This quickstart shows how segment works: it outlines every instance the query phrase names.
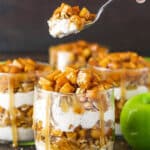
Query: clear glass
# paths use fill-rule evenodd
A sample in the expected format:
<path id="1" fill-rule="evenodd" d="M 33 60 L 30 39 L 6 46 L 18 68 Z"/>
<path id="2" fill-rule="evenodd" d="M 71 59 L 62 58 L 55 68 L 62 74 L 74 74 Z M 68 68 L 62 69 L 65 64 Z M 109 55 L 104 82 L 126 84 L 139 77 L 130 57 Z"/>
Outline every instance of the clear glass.
<path id="1" fill-rule="evenodd" d="M 72 47 L 71 49 L 70 47 L 70 52 L 67 48 L 66 51 L 63 47 L 63 49 L 60 48 L 59 50 L 58 48 L 56 49 L 57 46 L 53 47 L 50 47 L 49 52 L 49 62 L 52 67 L 56 69 L 58 69 L 64 71 L 67 66 L 74 65 L 84 67 L 86 66 L 88 61 L 90 57 L 95 57 L 100 56 L 98 57 L 103 58 L 109 50 L 108 49 L 108 48 L 102 46 L 98 48 L 98 46 L 97 44 L 93 44 L 93 47 L 92 45 L 88 47 L 84 47 L 85 45 L 84 44 L 81 49 L 81 46 L 78 41 L 76 44 L 76 47 L 75 45 L 73 46 L 77 48 L 76 49 Z M 70 44 L 71 43 L 68 43 L 68 47 Z M 77 46 L 79 43 L 79 47 Z M 66 43 L 65 47 L 67 45 Z"/>
<path id="2" fill-rule="evenodd" d="M 20 141 L 28 141 L 33 140 L 34 136 L 33 137 L 32 126 L 32 118 L 33 106 L 34 90 L 35 74 L 29 73 L 31 74 L 21 73 L 14 74 L 4 73 L 0 73 L 0 140 L 3 141 L 8 141 L 13 142 L 13 146 L 17 146 L 19 140 Z"/>
<path id="3" fill-rule="evenodd" d="M 52 49 L 50 49 L 50 53 L 49 60 L 50 60 L 49 62 L 52 67 L 60 70 L 64 71 L 66 67 L 71 65 L 84 66 L 82 67 L 86 66 L 86 64 L 88 60 L 87 56 L 77 56 L 80 54 L 75 54 L 75 52 L 71 51 L 64 51 Z"/>
<path id="4" fill-rule="evenodd" d="M 44 68 L 47 69 L 45 68 L 49 69 L 47 64 L 40 64 L 39 70 L 37 70 L 27 73 L 0 73 L 0 142 L 3 143 L 8 143 L 8 142 L 13 144 L 13 148 L 18 146 L 18 142 L 25 142 L 32 141 L 34 138 L 34 134 L 32 129 L 33 119 L 32 121 L 33 112 L 33 108 L 34 90 L 34 86 L 39 76 L 45 75 L 48 70 L 44 70 Z"/>
<path id="5" fill-rule="evenodd" d="M 91 98 L 88 94 L 76 95 L 78 94 L 62 94 L 54 92 L 50 92 L 36 87 L 35 90 L 34 106 L 33 125 L 34 130 L 35 134 L 35 142 L 37 150 L 113 150 L 114 134 L 114 102 L 113 89 L 109 89 L 105 91 L 95 94 L 95 98 Z"/>
<path id="6" fill-rule="evenodd" d="M 113 84 L 114 82 L 114 89 L 115 107 L 115 121 L 116 125 L 115 129 L 116 135 L 122 135 L 120 128 L 120 114 L 123 107 L 127 100 L 136 95 L 142 93 L 148 92 L 150 87 L 150 72 L 149 68 L 133 69 L 120 69 L 112 70 L 104 68 L 96 67 L 95 68 L 100 71 L 103 76 L 104 80 L 110 80 Z"/>

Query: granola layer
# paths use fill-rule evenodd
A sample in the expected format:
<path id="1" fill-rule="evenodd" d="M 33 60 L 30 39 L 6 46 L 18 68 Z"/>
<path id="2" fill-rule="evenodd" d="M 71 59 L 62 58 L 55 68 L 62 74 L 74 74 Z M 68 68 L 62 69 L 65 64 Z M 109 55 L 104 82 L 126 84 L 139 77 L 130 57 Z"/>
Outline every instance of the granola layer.
<path id="1" fill-rule="evenodd" d="M 24 104 L 24 105 L 21 106 L 17 108 L 15 108 L 16 116 L 17 116 L 16 119 L 16 124 L 17 128 L 21 127 L 26 128 L 31 128 L 32 124 L 32 118 L 33 110 L 33 106 Z M 11 126 L 11 116 L 9 111 L 0 106 L 0 127 Z"/>
<path id="2" fill-rule="evenodd" d="M 104 148 L 111 150 L 113 149 L 113 143 L 114 137 L 112 136 L 114 131 L 112 130 L 114 129 L 110 128 L 108 129 L 104 139 L 104 144 L 105 145 L 101 146 L 101 141 L 100 137 L 102 133 L 101 133 L 102 131 L 98 128 L 96 126 L 91 129 L 82 129 L 81 127 L 77 127 L 74 132 L 63 132 L 59 130 L 55 130 L 52 128 L 49 130 L 51 131 L 49 136 L 50 140 L 50 148 L 53 150 L 59 149 L 60 150 L 88 150 L 95 150 Z M 36 138 L 36 140 L 37 150 L 41 142 L 42 144 L 43 142 L 43 148 L 45 145 L 44 146 L 45 141 L 44 130 L 39 128 L 41 124 L 39 121 L 36 126 L 36 127 L 38 130 L 35 136 Z M 111 144 L 110 149 L 109 148 L 108 144 Z"/>

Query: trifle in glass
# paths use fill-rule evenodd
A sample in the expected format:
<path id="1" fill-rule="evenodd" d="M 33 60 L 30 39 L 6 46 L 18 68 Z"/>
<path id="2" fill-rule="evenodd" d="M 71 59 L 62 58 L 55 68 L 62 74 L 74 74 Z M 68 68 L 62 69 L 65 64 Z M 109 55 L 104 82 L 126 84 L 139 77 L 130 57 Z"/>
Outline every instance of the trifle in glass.
<path id="1" fill-rule="evenodd" d="M 0 64 L 0 141 L 4 143 L 7 142 L 12 142 L 12 143 L 15 148 L 18 144 L 18 141 L 23 141 L 21 142 L 29 141 L 33 140 L 34 136 L 33 137 L 32 124 L 33 105 L 34 91 L 34 85 L 38 77 L 43 73 L 44 73 L 48 72 L 50 68 L 48 65 L 35 62 L 35 61 L 29 58 L 17 58 L 12 60 L 8 60 Z"/>
<path id="2" fill-rule="evenodd" d="M 52 72 L 46 76 L 40 78 L 36 87 L 35 91 L 34 108 L 33 123 L 33 127 L 35 134 L 35 144 L 37 150 L 113 150 L 114 134 L 114 98 L 112 86 L 108 81 L 101 81 L 101 75 L 95 70 L 90 68 L 86 69 L 78 69 L 71 67 L 67 67 L 64 72 L 56 70 Z"/>
<path id="3" fill-rule="evenodd" d="M 117 135 L 121 135 L 120 126 L 120 114 L 123 107 L 126 101 L 133 96 L 138 95 L 136 94 L 144 93 L 149 91 L 150 79 L 150 74 L 149 69 L 150 65 L 145 59 L 134 52 L 116 52 L 114 53 L 109 53 L 105 58 L 101 59 L 99 59 L 91 58 L 89 62 L 90 65 L 93 66 L 103 74 L 103 78 L 111 79 L 113 83 L 114 87 L 115 107 L 115 116 L 116 128 L 115 130 Z"/>
<path id="4" fill-rule="evenodd" d="M 49 49 L 49 62 L 52 67 L 56 69 L 64 70 L 66 66 L 72 65 L 83 66 L 87 65 L 87 63 L 90 57 L 95 57 L 104 58 L 108 51 L 108 48 L 101 45 L 97 43 L 88 42 L 83 40 L 80 40 L 76 41 L 67 43 L 59 44 L 60 45 L 51 46 Z"/>

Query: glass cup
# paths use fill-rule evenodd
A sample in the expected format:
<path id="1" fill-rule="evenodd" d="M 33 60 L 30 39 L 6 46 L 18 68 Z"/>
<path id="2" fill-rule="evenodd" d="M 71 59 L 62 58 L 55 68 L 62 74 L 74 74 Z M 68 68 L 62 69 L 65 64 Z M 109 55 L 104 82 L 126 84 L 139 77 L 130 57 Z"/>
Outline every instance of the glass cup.
<path id="1" fill-rule="evenodd" d="M 115 129 L 116 135 L 122 135 L 120 127 L 120 114 L 123 107 L 127 100 L 136 95 L 142 93 L 148 92 L 150 87 L 150 74 L 149 69 L 148 67 L 137 69 L 115 69 L 113 70 L 104 68 L 96 67 L 95 68 L 100 71 L 103 76 L 103 79 L 110 79 L 114 86 L 114 90 L 115 106 Z"/>
<path id="2" fill-rule="evenodd" d="M 33 102 L 34 86 L 35 79 L 35 75 L 31 73 L 19 73 L 15 74 L 5 73 L 0 73 L 0 140 L 5 141 L 13 141 L 13 145 L 17 147 L 17 141 L 29 141 L 33 140 L 32 123 Z"/>
<path id="3" fill-rule="evenodd" d="M 35 139 L 36 149 L 39 150 L 88 150 L 113 150 L 114 134 L 114 100 L 113 89 L 109 89 L 104 91 L 100 91 L 95 94 L 95 98 L 90 97 L 91 93 L 81 94 L 77 94 L 73 93 L 69 94 L 64 94 L 56 92 L 53 92 L 41 89 L 40 87 L 36 86 L 35 91 L 34 105 L 33 124 L 34 131 L 35 135 Z"/>
<path id="4" fill-rule="evenodd" d="M 84 67 L 86 66 L 88 61 L 90 57 L 98 57 L 103 58 L 108 52 L 109 51 L 107 47 L 102 46 L 96 43 L 90 43 L 86 41 L 80 40 L 78 41 L 72 42 L 58 45 L 50 47 L 49 50 L 49 62 L 52 67 L 56 69 L 58 69 L 64 71 L 67 66 L 74 65 L 82 67 Z"/>
<path id="5" fill-rule="evenodd" d="M 38 76 L 44 74 L 49 71 L 48 70 L 49 66 L 46 64 L 38 64 L 38 69 L 40 70 L 36 70 L 28 72 L 5 73 L 0 73 L 0 142 L 3 143 L 12 142 L 14 148 L 18 146 L 18 142 L 23 142 L 32 141 L 34 138 L 33 129 L 32 131 L 32 126 L 33 120 L 32 122 L 33 109 L 34 89 L 35 82 L 37 81 Z"/>

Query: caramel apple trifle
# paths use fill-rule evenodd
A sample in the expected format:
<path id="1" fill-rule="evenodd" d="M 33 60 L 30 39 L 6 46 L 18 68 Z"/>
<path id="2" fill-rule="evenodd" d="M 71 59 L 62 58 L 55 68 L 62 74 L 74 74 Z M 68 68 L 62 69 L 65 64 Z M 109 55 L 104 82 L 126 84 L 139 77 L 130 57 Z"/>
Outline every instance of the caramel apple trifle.
<path id="1" fill-rule="evenodd" d="M 108 54 L 105 58 L 101 59 L 90 58 L 89 64 L 93 66 L 97 69 L 101 71 L 103 74 L 103 78 L 111 78 L 115 86 L 114 90 L 115 102 L 115 111 L 116 133 L 117 135 L 121 135 L 120 126 L 119 124 L 120 120 L 120 114 L 123 107 L 126 101 L 133 96 L 134 96 L 141 93 L 148 92 L 149 90 L 150 81 L 149 72 L 149 68 L 150 66 L 148 62 L 146 62 L 144 58 L 133 52 L 115 52 L 117 53 L 112 53 Z"/>
<path id="2" fill-rule="evenodd" d="M 83 66 L 87 65 L 88 60 L 92 57 L 96 57 L 103 58 L 107 54 L 108 50 L 109 49 L 97 43 L 88 42 L 83 40 L 79 40 L 77 41 L 71 42 L 57 45 L 55 46 L 51 46 L 49 49 L 49 62 L 52 67 L 56 69 L 63 70 L 64 70 L 66 66 L 73 65 L 73 64 L 79 66 Z"/>
<path id="3" fill-rule="evenodd" d="M 37 150 L 113 150 L 114 132 L 114 98 L 113 94 L 112 85 L 107 81 L 101 81 L 101 75 L 96 70 L 88 68 L 89 69 L 78 69 L 71 67 L 67 67 L 65 71 L 63 72 L 56 70 L 52 72 L 45 77 L 41 77 L 35 90 L 34 110 L 33 121 L 33 128 L 35 132 L 35 142 Z"/>
<path id="4" fill-rule="evenodd" d="M 29 141 L 33 140 L 32 123 L 32 119 L 34 91 L 34 84 L 38 77 L 40 75 L 49 71 L 49 66 L 45 64 L 40 64 L 29 58 L 16 58 L 18 59 L 9 60 L 4 62 L 0 64 L 0 141 L 4 142 L 8 141 L 13 143 L 13 146 L 17 146 L 19 140 L 20 141 Z"/>
<path id="5" fill-rule="evenodd" d="M 79 6 L 71 6 L 67 4 L 63 3 L 53 12 L 53 13 L 49 20 L 48 19 L 49 32 L 51 36 L 61 38 L 68 35 L 79 32 L 79 31 L 83 29 L 85 25 L 92 22 L 95 18 L 95 14 L 91 13 L 86 7 L 84 7 L 81 9 L 80 10 Z"/>

